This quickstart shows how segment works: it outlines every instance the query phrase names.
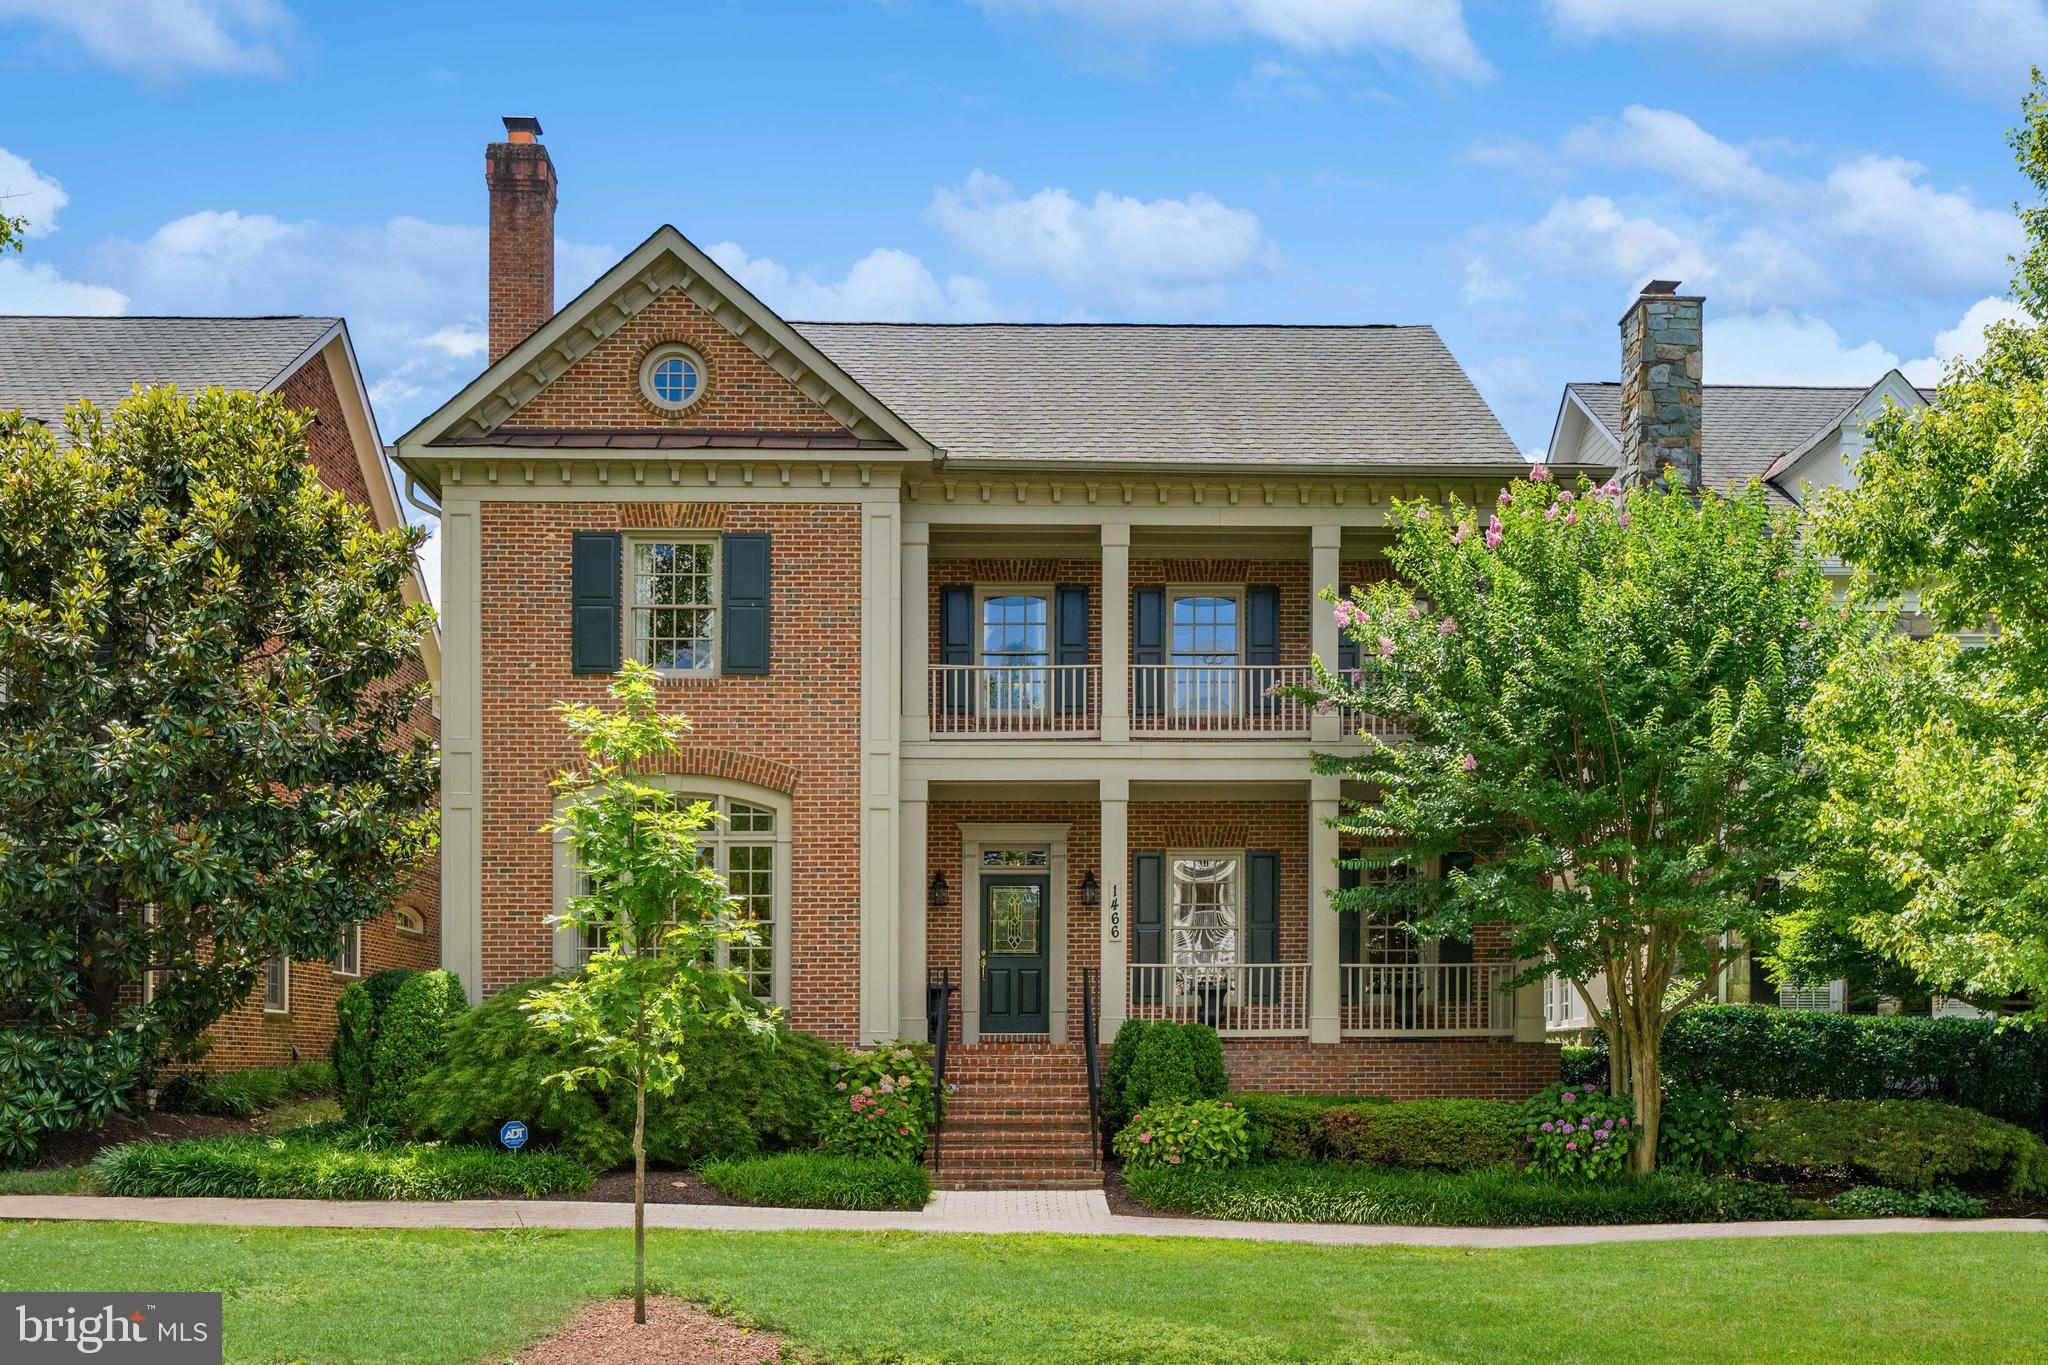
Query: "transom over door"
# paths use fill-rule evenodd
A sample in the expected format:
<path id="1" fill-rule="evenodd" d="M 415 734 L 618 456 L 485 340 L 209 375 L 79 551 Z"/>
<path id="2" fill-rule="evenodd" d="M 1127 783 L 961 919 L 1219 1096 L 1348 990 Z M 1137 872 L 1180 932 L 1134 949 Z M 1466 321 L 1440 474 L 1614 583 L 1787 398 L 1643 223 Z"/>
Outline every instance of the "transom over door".
<path id="1" fill-rule="evenodd" d="M 1049 878 L 1043 875 L 983 874 L 981 881 L 981 937 L 980 1028 L 983 1033 L 1044 1033 L 1048 1031 L 1047 913 L 1049 898 Z"/>

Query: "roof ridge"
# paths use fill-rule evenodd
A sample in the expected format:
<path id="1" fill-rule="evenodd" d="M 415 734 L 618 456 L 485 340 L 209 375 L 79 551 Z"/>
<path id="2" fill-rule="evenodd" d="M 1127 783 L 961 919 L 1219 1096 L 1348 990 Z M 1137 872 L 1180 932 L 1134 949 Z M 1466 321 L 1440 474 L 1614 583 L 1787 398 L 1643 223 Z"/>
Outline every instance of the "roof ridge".
<path id="1" fill-rule="evenodd" d="M 1092 322 L 1029 322 L 1007 321 L 965 322 L 922 322 L 875 320 L 813 320 L 791 319 L 789 325 L 797 327 L 826 326 L 854 326 L 927 330 L 958 329 L 1073 330 L 1102 329 L 1207 330 L 1435 330 L 1432 323 L 1320 323 L 1130 322 L 1114 321 Z"/>
<path id="2" fill-rule="evenodd" d="M 226 314 L 54 314 L 0 313 L 0 319 L 15 319 L 41 321 L 103 322 L 112 323 L 154 321 L 207 321 L 224 322 L 247 321 L 310 321 L 333 322 L 343 320 L 340 314 L 262 314 L 248 315 Z"/>

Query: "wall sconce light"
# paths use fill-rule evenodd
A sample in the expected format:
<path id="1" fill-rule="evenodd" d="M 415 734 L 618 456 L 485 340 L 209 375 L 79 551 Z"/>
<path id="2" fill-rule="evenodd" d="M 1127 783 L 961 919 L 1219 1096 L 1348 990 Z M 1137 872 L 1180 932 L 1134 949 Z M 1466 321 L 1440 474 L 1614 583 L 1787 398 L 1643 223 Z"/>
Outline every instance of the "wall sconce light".
<path id="1" fill-rule="evenodd" d="M 1080 885 L 1080 900 L 1083 907 L 1096 907 L 1099 903 L 1099 887 L 1095 872 L 1091 870 L 1084 872 Z"/>
<path id="2" fill-rule="evenodd" d="M 940 908 L 947 906 L 949 902 L 949 886 L 942 870 L 933 872 L 929 885 L 928 900 L 929 907 Z"/>

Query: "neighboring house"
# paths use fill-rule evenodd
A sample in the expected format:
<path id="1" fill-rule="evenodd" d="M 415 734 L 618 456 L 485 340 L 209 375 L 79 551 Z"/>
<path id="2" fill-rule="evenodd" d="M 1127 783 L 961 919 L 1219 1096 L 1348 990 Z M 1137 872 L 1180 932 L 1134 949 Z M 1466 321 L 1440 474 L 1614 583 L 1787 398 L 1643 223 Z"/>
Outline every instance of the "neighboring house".
<path id="1" fill-rule="evenodd" d="M 325 484 L 368 509 L 379 527 L 401 525 L 401 509 L 345 326 L 341 319 L 312 317 L 78 317 L 0 316 L 0 409 L 17 409 L 46 426 L 61 431 L 67 405 L 84 400 L 109 409 L 130 395 L 135 385 L 172 384 L 187 392 L 210 386 L 276 393 L 291 407 L 314 410 L 317 419 L 308 436 L 309 456 Z M 350 936 L 330 962 L 273 960 L 258 991 L 213 1029 L 206 1065 L 213 1070 L 275 1064 L 323 1055 L 333 1039 L 335 998 L 347 983 L 382 967 L 439 965 L 439 866 L 431 860 L 419 869 L 408 892 L 392 909 Z M 439 684 L 438 640 L 429 636 L 406 679 Z M 423 707 L 414 722 L 423 733 L 436 735 L 439 720 Z M 415 577 L 407 596 L 418 599 L 423 587 Z"/>
<path id="2" fill-rule="evenodd" d="M 1890 404 L 1911 408 L 1932 402 L 1933 392 L 1915 388 L 1894 368 L 1866 387 L 1702 384 L 1702 298 L 1677 295 L 1677 282 L 1652 281 L 1621 321 L 1624 381 L 1566 384 L 1545 461 L 1563 472 L 1584 473 L 1594 481 L 1646 479 L 1668 463 L 1670 477 L 1725 492 L 1759 479 L 1775 501 L 1805 506 L 1825 488 L 1852 486 L 1855 462 L 1867 443 L 1866 426 Z M 1714 995 L 1718 1001 L 1844 1012 L 1847 983 L 1839 980 L 1808 986 L 1775 987 L 1755 960 L 1746 956 L 1727 973 Z M 1544 988 L 1544 1012 L 1552 1034 L 1583 1034 L 1594 1028 L 1584 1002 L 1563 978 L 1552 976 Z M 1909 602 L 1901 626 L 1917 634 L 1932 630 Z M 1832 576 L 1845 579 L 1848 571 L 1837 560 L 1827 565 Z M 1632 413 L 1645 402 L 1650 415 L 1639 420 Z M 1651 453 L 1660 449 L 1677 454 L 1666 461 Z M 1604 1000 L 1604 986 L 1594 982 L 1595 1000 Z"/>
<path id="3" fill-rule="evenodd" d="M 545 834 L 552 775 L 574 757 L 554 704 L 601 700 L 623 658 L 652 663 L 694 732 L 666 770 L 675 790 L 713 798 L 725 816 L 712 853 L 767 938 L 741 965 L 795 1026 L 846 1045 L 927 1034 L 928 983 L 951 978 L 955 1075 L 1027 1081 L 1082 1124 L 1069 1159 L 1089 1162 L 1081 1059 L 1087 979 L 1105 1041 L 1127 1016 L 1214 1021 L 1238 1081 L 1283 1091 L 1524 1096 L 1557 1074 L 1535 988 L 1508 996 L 1499 941 L 1442 946 L 1324 911 L 1337 880 L 1339 780 L 1310 775 L 1310 750 L 1355 747 L 1359 721 L 1268 694 L 1345 652 L 1317 589 L 1382 577 L 1390 500 L 1427 494 L 1487 498 L 1527 465 L 1433 330 L 1422 326 L 1317 327 L 790 324 L 673 228 L 663 226 L 558 313 L 552 313 L 555 173 L 533 120 L 507 120 L 509 140 L 490 145 L 490 368 L 399 442 L 397 461 L 440 500 L 443 516 L 445 962 L 477 996 L 579 961 L 589 948 L 553 926 L 579 872 Z M 947 1179 L 1048 1178 L 1056 1166 L 999 1168 L 999 1153 Z"/>

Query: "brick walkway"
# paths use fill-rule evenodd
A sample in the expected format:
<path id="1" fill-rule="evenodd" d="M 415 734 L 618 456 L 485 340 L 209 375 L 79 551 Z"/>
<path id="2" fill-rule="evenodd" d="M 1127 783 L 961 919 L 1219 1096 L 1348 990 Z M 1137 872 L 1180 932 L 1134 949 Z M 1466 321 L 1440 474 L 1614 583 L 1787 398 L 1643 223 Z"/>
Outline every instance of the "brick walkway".
<path id="1" fill-rule="evenodd" d="M 2048 1233 L 2048 1219 L 1989 1219 L 1965 1221 L 1894 1219 L 1502 1229 L 1418 1228 L 1154 1218 L 1113 1215 L 1100 1191 L 941 1191 L 926 1208 L 912 1214 L 661 1204 L 647 1207 L 651 1227 L 732 1231 L 821 1230 L 986 1234 L 1031 1233 L 1196 1237 L 1335 1245 L 1397 1245 L 1466 1248 L 1511 1248 L 1654 1240 L 1980 1231 Z M 509 1200 L 417 1202 L 117 1198 L 84 1196 L 0 1196 L 0 1219 L 80 1220 L 222 1225 L 345 1228 L 518 1228 L 605 1229 L 631 1226 L 630 1204 Z"/>

